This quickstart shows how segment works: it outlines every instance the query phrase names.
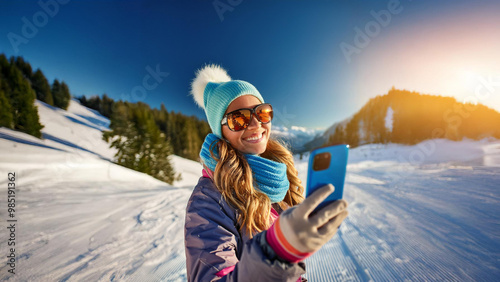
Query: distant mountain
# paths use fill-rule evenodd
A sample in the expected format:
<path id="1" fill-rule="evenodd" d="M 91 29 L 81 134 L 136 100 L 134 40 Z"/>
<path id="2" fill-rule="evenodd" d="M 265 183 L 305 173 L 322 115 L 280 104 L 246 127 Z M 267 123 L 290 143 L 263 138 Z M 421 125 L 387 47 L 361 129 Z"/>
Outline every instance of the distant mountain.
<path id="1" fill-rule="evenodd" d="M 389 143 L 416 144 L 426 139 L 443 138 L 454 140 L 461 140 L 465 138 L 478 140 L 487 137 L 492 137 L 500 139 L 500 113 L 481 104 L 459 103 L 455 98 L 423 94 L 393 88 L 387 94 L 377 96 L 371 99 L 354 115 L 340 122 L 335 123 L 314 139 L 304 144 L 299 152 L 309 151 L 315 148 L 331 144 L 348 144 L 352 147 L 372 143 Z"/>
<path id="2" fill-rule="evenodd" d="M 273 137 L 276 137 L 290 144 L 291 149 L 294 154 L 298 152 L 303 151 L 303 145 L 307 143 L 320 135 L 325 130 L 321 129 L 310 129 L 302 127 L 295 126 L 291 126 L 290 128 L 283 126 L 279 126 L 273 125 L 271 133 Z"/>
<path id="3" fill-rule="evenodd" d="M 310 151 L 315 148 L 323 146 L 328 142 L 329 136 L 333 135 L 338 126 L 340 125 L 344 128 L 348 122 L 353 118 L 351 117 L 339 122 L 335 123 L 331 126 L 329 127 L 325 130 L 321 132 L 311 140 L 303 144 L 303 145 L 300 149 L 295 152 L 298 153 L 303 153 L 309 151 Z"/>

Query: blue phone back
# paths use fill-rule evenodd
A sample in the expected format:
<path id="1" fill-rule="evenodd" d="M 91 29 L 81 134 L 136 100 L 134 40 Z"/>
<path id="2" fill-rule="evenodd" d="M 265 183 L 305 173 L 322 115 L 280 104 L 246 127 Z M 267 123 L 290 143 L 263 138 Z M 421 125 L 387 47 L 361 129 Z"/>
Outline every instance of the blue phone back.
<path id="1" fill-rule="evenodd" d="M 308 196 L 318 188 L 330 183 L 334 185 L 335 191 L 317 207 L 325 206 L 329 202 L 342 198 L 345 179 L 349 145 L 341 144 L 343 145 L 337 145 L 320 148 L 313 150 L 309 158 L 308 173 L 306 191 L 306 196 Z M 323 170 L 313 170 L 313 162 L 316 155 L 322 154 L 323 153 L 329 153 L 331 157 L 329 167 Z"/>

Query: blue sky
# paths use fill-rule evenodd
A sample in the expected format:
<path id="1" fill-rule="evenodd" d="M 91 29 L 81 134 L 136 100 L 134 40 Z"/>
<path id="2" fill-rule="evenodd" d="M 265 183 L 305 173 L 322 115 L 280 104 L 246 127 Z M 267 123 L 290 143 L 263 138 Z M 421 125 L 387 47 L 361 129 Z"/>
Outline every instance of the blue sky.
<path id="1" fill-rule="evenodd" d="M 74 96 L 105 94 L 115 99 L 125 99 L 133 102 L 142 101 L 158 109 L 163 102 L 167 109 L 205 119 L 204 112 L 196 106 L 189 94 L 190 84 L 196 70 L 207 63 L 216 63 L 225 68 L 233 79 L 241 79 L 254 84 L 268 102 L 272 103 L 279 117 L 273 124 L 314 128 L 325 128 L 354 114 L 372 97 L 386 93 L 393 86 L 410 90 L 472 100 L 500 110 L 500 87 L 488 87 L 492 95 L 473 95 L 482 80 L 499 81 L 500 51 L 500 3 L 493 1 L 361 1 L 257 1 L 251 0 L 181 1 L 71 1 L 42 0 L 38 1 L 0 1 L 0 52 L 10 56 L 23 56 L 35 69 L 40 68 L 51 81 L 55 78 L 66 81 Z M 163 74 L 158 81 L 149 79 L 145 90 L 143 80 L 149 73 L 148 69 L 157 69 Z"/>

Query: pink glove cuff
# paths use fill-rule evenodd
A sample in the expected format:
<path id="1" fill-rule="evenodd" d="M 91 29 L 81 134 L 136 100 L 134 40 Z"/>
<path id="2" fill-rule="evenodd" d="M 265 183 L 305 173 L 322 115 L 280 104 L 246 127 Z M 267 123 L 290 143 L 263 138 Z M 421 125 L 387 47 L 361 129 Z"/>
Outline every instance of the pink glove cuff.
<path id="1" fill-rule="evenodd" d="M 268 243 L 275 252 L 279 257 L 290 262 L 295 263 L 303 260 L 314 253 L 304 253 L 300 252 L 293 247 L 286 239 L 282 232 L 280 227 L 279 218 L 274 221 L 273 225 L 267 230 L 266 235 L 266 239 Z"/>

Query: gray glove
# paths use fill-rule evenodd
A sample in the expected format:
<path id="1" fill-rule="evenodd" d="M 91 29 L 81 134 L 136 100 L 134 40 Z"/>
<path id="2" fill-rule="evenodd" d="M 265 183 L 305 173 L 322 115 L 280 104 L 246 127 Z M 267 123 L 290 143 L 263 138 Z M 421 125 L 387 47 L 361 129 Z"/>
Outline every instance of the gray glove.
<path id="1" fill-rule="evenodd" d="M 300 204 L 284 211 L 275 222 L 267 239 L 273 241 L 272 245 L 276 252 L 283 258 L 289 261 L 299 261 L 310 255 L 319 249 L 335 235 L 340 225 L 349 213 L 346 209 L 348 204 L 344 199 L 337 200 L 323 207 L 311 216 L 311 214 L 319 204 L 331 194 L 334 190 L 333 185 L 329 184 L 320 188 L 308 197 Z M 276 241 L 273 240 L 276 236 Z"/>

